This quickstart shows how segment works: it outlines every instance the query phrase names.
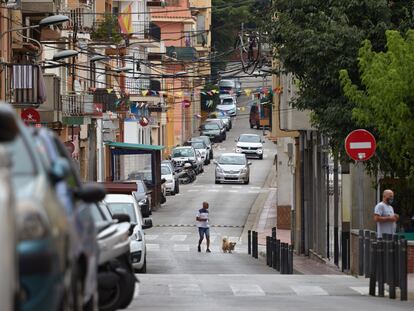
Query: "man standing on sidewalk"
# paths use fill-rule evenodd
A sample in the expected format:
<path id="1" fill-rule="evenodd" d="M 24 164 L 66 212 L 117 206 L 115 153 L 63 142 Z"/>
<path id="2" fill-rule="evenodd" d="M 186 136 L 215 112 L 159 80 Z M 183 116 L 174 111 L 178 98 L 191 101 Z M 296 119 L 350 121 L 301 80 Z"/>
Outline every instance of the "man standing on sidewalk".
<path id="1" fill-rule="evenodd" d="M 394 195 L 393 191 L 389 190 L 384 190 L 383 195 L 383 200 L 375 206 L 374 219 L 377 224 L 377 237 L 382 238 L 383 233 L 390 234 L 394 234 L 396 229 L 396 223 L 400 217 L 394 213 L 393 207 L 390 205 L 393 203 Z"/>
<path id="2" fill-rule="evenodd" d="M 211 252 L 209 248 L 210 246 L 209 224 L 209 214 L 208 210 L 209 206 L 208 202 L 203 202 L 202 207 L 203 205 L 203 208 L 199 210 L 196 217 L 198 230 L 199 230 L 199 235 L 198 252 L 201 252 L 201 244 L 205 235 L 206 238 L 207 246 L 207 248 L 206 252 L 210 253 Z"/>

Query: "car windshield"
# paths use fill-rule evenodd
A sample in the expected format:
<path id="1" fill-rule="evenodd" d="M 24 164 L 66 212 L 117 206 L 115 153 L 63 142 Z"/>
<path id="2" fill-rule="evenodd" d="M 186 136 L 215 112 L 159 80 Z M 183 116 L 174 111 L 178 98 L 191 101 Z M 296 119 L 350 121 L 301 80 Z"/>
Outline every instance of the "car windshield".
<path id="1" fill-rule="evenodd" d="M 193 148 L 198 149 L 205 149 L 205 146 L 203 142 L 193 142 L 192 144 Z"/>
<path id="2" fill-rule="evenodd" d="M 202 127 L 203 129 L 208 130 L 218 130 L 220 129 L 218 124 L 214 123 L 207 123 L 209 124 L 204 124 Z"/>
<path id="3" fill-rule="evenodd" d="M 220 158 L 218 163 L 220 164 L 227 165 L 244 165 L 246 164 L 246 160 L 244 156 L 228 155 L 222 155 Z"/>
<path id="4" fill-rule="evenodd" d="M 241 135 L 239 139 L 240 142 L 245 142 L 260 143 L 261 141 L 260 137 L 256 135 Z"/>
<path id="5" fill-rule="evenodd" d="M 33 159 L 31 156 L 31 152 L 28 148 L 22 136 L 19 135 L 13 142 L 6 144 L 6 149 L 11 156 L 12 164 L 11 170 L 12 172 L 11 177 L 20 176 L 24 176 L 31 175 L 35 174 L 36 170 Z"/>
<path id="6" fill-rule="evenodd" d="M 231 98 L 224 98 L 222 101 L 221 105 L 228 105 L 233 104 L 233 99 Z"/>
<path id="7" fill-rule="evenodd" d="M 170 168 L 166 165 L 162 165 L 161 168 L 161 175 L 167 175 L 171 174 L 171 172 Z"/>
<path id="8" fill-rule="evenodd" d="M 107 202 L 107 204 L 109 208 L 112 215 L 117 214 L 125 214 L 129 215 L 130 219 L 131 222 L 136 223 L 137 219 L 135 213 L 134 205 L 133 203 L 121 202 Z"/>
<path id="9" fill-rule="evenodd" d="M 189 148 L 185 148 L 181 149 L 173 149 L 172 157 L 195 157 L 193 149 Z"/>

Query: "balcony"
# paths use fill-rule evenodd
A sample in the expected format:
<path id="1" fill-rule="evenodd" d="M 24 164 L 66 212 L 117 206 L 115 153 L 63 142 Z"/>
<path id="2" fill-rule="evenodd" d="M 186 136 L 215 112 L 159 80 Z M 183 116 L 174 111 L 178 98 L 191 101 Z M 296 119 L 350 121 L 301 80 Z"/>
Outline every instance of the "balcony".
<path id="1" fill-rule="evenodd" d="M 31 64 L 11 64 L 6 67 L 6 80 L 8 92 L 7 99 L 10 103 L 17 107 L 28 107 L 33 106 L 37 107 L 45 102 L 46 98 L 45 84 L 44 83 L 43 75 L 39 66 Z"/>
<path id="2" fill-rule="evenodd" d="M 96 89 L 94 93 L 93 94 L 93 100 L 95 107 L 95 114 L 99 113 L 99 112 L 103 113 L 111 111 L 114 112 L 117 110 L 116 105 L 115 103 L 118 99 L 114 91 L 110 93 L 108 93 L 107 89 Z"/>
<path id="3" fill-rule="evenodd" d="M 61 6 L 60 5 L 61 1 L 59 0 L 21 0 L 22 10 L 23 13 L 31 15 L 39 14 L 56 14 L 57 10 L 57 8 Z"/>
<path id="4" fill-rule="evenodd" d="M 65 23 L 64 29 L 69 30 L 75 30 L 75 29 L 79 32 L 88 32 L 92 30 L 95 23 L 95 16 L 93 11 L 91 7 L 82 4 L 79 8 L 69 9 L 63 13 L 70 18 L 69 22 Z"/>
<path id="5" fill-rule="evenodd" d="M 78 116 L 93 115 L 95 111 L 93 99 L 93 94 L 67 94 L 65 95 L 61 95 L 62 106 L 62 110 L 63 116 Z"/>
<path id="6" fill-rule="evenodd" d="M 152 47 L 159 47 L 161 39 L 161 29 L 154 23 L 146 21 L 140 22 L 133 22 L 132 25 L 133 31 L 133 35 L 131 41 L 135 40 L 134 39 L 139 41 L 140 45 L 151 48 Z"/>

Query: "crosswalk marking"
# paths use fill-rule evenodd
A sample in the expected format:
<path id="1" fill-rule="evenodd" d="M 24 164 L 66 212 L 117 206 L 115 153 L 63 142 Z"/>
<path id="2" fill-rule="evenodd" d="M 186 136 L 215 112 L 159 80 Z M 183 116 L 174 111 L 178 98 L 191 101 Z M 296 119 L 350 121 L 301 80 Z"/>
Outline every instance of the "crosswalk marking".
<path id="1" fill-rule="evenodd" d="M 146 247 L 148 251 L 159 251 L 160 249 L 160 245 L 158 244 L 154 244 L 146 243 Z"/>
<path id="2" fill-rule="evenodd" d="M 174 251 L 181 252 L 189 252 L 190 250 L 190 245 L 184 244 L 174 244 L 173 249 Z"/>
<path id="3" fill-rule="evenodd" d="M 209 189 L 206 191 L 211 192 L 219 192 L 219 189 Z"/>
<path id="4" fill-rule="evenodd" d="M 172 241 L 185 241 L 185 240 L 187 237 L 187 235 L 172 235 L 170 239 Z"/>
<path id="5" fill-rule="evenodd" d="M 237 193 L 240 191 L 238 190 L 226 190 L 226 192 L 233 193 Z"/>
<path id="6" fill-rule="evenodd" d="M 324 296 L 329 294 L 319 286 L 305 286 L 299 285 L 297 286 L 291 286 L 291 287 L 295 293 L 299 296 Z"/>
<path id="7" fill-rule="evenodd" d="M 188 192 L 198 192 L 201 190 L 199 189 L 189 189 Z"/>
<path id="8" fill-rule="evenodd" d="M 250 296 L 265 296 L 265 292 L 263 291 L 259 285 L 253 284 L 230 284 L 230 287 L 235 297 L 236 296 L 243 296 L 241 297 Z"/>
<path id="9" fill-rule="evenodd" d="M 171 297 L 172 296 L 202 296 L 203 294 L 199 285 L 195 283 L 186 283 L 184 284 L 170 284 L 168 285 Z"/>
<path id="10" fill-rule="evenodd" d="M 151 241 L 155 240 L 160 236 L 158 235 L 153 235 L 145 234 L 145 237 L 146 241 Z"/>
<path id="11" fill-rule="evenodd" d="M 236 189 L 240 189 L 243 187 L 239 185 L 240 186 L 233 186 L 230 188 Z"/>
<path id="12" fill-rule="evenodd" d="M 362 295 L 368 295 L 369 293 L 369 287 L 365 286 L 363 287 L 349 287 L 353 290 L 357 292 Z"/>

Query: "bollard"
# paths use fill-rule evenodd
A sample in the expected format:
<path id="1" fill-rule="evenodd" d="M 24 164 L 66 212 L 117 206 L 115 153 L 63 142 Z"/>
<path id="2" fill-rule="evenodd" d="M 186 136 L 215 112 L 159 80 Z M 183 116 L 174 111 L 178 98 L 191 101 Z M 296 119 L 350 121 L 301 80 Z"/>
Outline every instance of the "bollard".
<path id="1" fill-rule="evenodd" d="M 399 236 L 395 235 L 393 236 L 394 246 L 394 256 L 395 256 L 394 260 L 395 264 L 394 273 L 395 277 L 394 282 L 395 280 L 395 286 L 398 287 L 400 286 L 400 266 L 399 268 L 400 260 L 400 249 Z"/>
<path id="2" fill-rule="evenodd" d="M 281 274 L 285 274 L 285 243 L 281 242 L 283 243 L 280 243 L 280 272 Z"/>
<path id="3" fill-rule="evenodd" d="M 283 243 L 283 274 L 287 274 L 288 256 L 288 252 L 287 243 Z"/>
<path id="4" fill-rule="evenodd" d="M 266 262 L 267 266 L 272 266 L 272 247 L 271 242 L 272 244 L 272 238 L 270 236 L 266 236 Z"/>
<path id="5" fill-rule="evenodd" d="M 376 256 L 376 264 L 377 262 L 376 268 L 376 272 L 378 283 L 378 296 L 380 297 L 384 297 L 384 240 L 383 242 L 381 238 L 377 243 L 377 252 L 373 255 Z M 374 265 L 372 268 L 375 269 Z"/>
<path id="6" fill-rule="evenodd" d="M 389 273 L 388 277 L 389 291 L 389 298 L 391 299 L 395 299 L 396 297 L 396 285 L 395 287 L 396 282 L 395 281 L 396 277 L 395 273 L 397 264 L 395 260 L 396 256 L 395 255 L 395 243 L 392 239 L 389 244 L 388 251 L 389 255 L 388 256 L 388 260 L 389 268 L 388 266 Z M 394 238 L 391 235 L 391 239 Z"/>
<path id="7" fill-rule="evenodd" d="M 276 253 L 275 254 L 275 266 L 276 270 L 280 272 L 281 270 L 281 244 L 280 240 L 276 239 L 275 248 Z"/>
<path id="8" fill-rule="evenodd" d="M 277 238 L 276 231 L 277 233 L 276 228 L 277 227 L 273 227 L 272 230 L 272 238 L 275 239 Z"/>
<path id="9" fill-rule="evenodd" d="M 248 230 L 248 254 L 250 255 L 252 254 L 251 241 L 251 230 Z"/>
<path id="10" fill-rule="evenodd" d="M 370 242 L 371 244 L 370 237 L 370 233 L 367 229 L 366 231 L 364 231 L 364 273 L 365 277 L 368 278 L 370 274 Z"/>
<path id="11" fill-rule="evenodd" d="M 289 274 L 293 274 L 293 245 L 290 245 L 289 248 L 289 268 L 290 268 L 288 272 Z"/>
<path id="12" fill-rule="evenodd" d="M 384 283 L 388 284 L 389 286 L 389 250 L 388 252 L 389 246 L 389 234 L 385 234 L 384 232 L 383 236 L 383 240 L 384 244 L 383 243 L 384 248 L 383 257 L 384 257 L 383 261 L 384 265 Z"/>
<path id="13" fill-rule="evenodd" d="M 257 259 L 258 257 L 258 232 L 254 231 L 253 232 L 253 252 L 254 256 L 253 257 Z"/>
<path id="14" fill-rule="evenodd" d="M 376 288 L 376 269 L 374 268 L 370 270 L 369 290 L 369 295 L 374 296 L 375 296 Z M 371 267 L 376 267 L 376 257 L 375 255 L 377 247 L 377 242 L 372 242 L 370 245 L 370 253 Z"/>
<path id="15" fill-rule="evenodd" d="M 272 238 L 272 263 L 271 265 L 275 270 L 277 266 L 277 260 L 278 256 L 277 249 L 277 240 L 276 240 Z"/>
<path id="16" fill-rule="evenodd" d="M 365 275 L 364 274 L 364 230 L 360 229 L 359 231 L 358 242 L 358 274 L 361 276 Z"/>
<path id="17" fill-rule="evenodd" d="M 400 270 L 400 276 L 399 280 L 400 294 L 400 300 L 403 301 L 407 301 L 408 296 L 407 279 L 407 240 L 403 239 L 401 240 L 400 241 L 400 257 L 399 255 L 400 263 L 399 262 Z"/>

